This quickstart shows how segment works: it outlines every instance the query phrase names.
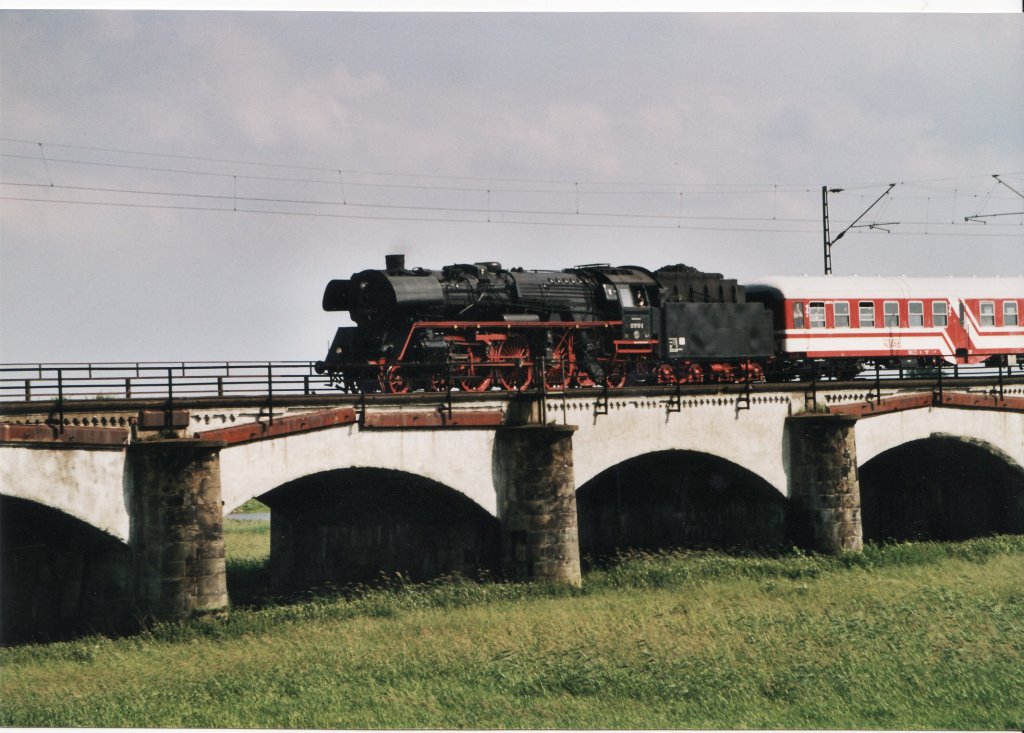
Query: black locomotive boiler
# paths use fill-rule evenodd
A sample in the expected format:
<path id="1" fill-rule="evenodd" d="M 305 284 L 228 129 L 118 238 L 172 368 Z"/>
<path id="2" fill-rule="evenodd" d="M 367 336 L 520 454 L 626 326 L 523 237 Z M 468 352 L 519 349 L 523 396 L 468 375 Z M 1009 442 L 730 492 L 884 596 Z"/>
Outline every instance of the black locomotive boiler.
<path id="1" fill-rule="evenodd" d="M 449 265 L 438 271 L 420 268 L 406 269 L 403 255 L 387 255 L 385 270 L 364 270 L 345 280 L 332 280 L 324 291 L 323 309 L 348 312 L 355 326 L 338 328 L 326 358 L 315 366 L 342 389 L 404 393 L 411 389 L 481 391 L 499 387 L 506 390 L 525 389 L 542 381 L 547 389 L 609 385 L 760 381 L 773 350 L 772 316 L 762 303 L 746 303 L 744 289 L 734 281 L 679 264 L 652 271 L 637 266 L 586 265 L 560 271 L 505 270 L 498 262 Z"/>

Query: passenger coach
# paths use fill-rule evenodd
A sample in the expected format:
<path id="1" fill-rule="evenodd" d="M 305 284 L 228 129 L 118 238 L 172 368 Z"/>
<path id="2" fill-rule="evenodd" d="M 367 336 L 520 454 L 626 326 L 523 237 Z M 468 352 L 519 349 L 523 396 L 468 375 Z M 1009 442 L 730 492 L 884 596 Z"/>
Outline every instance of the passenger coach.
<path id="1" fill-rule="evenodd" d="M 798 376 L 813 372 L 840 377 L 852 376 L 867 362 L 877 362 L 886 367 L 925 367 L 952 364 L 1024 365 L 1024 328 L 1021 324 L 1021 312 L 1024 302 L 1024 278 L 938 278 L 805 276 L 764 278 L 746 286 L 748 300 L 762 302 L 772 310 L 778 368 L 784 375 Z"/>

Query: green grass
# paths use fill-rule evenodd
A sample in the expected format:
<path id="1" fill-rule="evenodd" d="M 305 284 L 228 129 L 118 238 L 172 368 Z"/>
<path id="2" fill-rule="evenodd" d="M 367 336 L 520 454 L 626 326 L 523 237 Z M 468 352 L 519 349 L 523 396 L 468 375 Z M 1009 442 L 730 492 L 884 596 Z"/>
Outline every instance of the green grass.
<path id="1" fill-rule="evenodd" d="M 998 537 L 955 544 L 907 544 L 868 548 L 863 554 L 828 557 L 795 553 L 768 557 L 702 553 L 632 554 L 586 576 L 582 590 L 542 585 L 477 583 L 453 578 L 415 587 L 395 578 L 387 588 L 231 613 L 228 617 L 159 626 L 141 636 L 116 640 L 100 638 L 0 650 L 0 726 L 402 728 L 838 728 L 1021 729 L 1024 717 L 1024 537 Z M 227 531 L 230 562 L 261 562 L 251 547 L 236 554 L 235 543 L 249 532 Z"/>
<path id="2" fill-rule="evenodd" d="M 226 556 L 229 563 L 240 560 L 251 561 L 264 561 L 269 557 L 270 549 L 269 531 L 270 522 L 266 520 L 242 520 L 224 519 L 224 529 Z"/>
<path id="3" fill-rule="evenodd" d="M 240 606 L 258 605 L 264 602 L 269 592 L 269 574 L 266 566 L 270 551 L 270 522 L 265 520 L 238 520 L 224 519 L 224 530 L 228 585 L 233 604 Z"/>

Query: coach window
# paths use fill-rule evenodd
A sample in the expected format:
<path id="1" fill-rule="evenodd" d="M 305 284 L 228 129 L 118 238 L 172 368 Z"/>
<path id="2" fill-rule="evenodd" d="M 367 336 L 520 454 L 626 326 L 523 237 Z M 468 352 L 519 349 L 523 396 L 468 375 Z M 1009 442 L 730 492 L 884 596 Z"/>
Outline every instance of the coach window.
<path id="1" fill-rule="evenodd" d="M 1018 307 L 1016 301 L 1004 301 L 1003 306 L 1003 320 L 1004 326 L 1018 326 Z"/>
<path id="2" fill-rule="evenodd" d="M 874 303 L 870 301 L 861 301 L 859 304 L 859 326 L 862 328 L 874 328 Z"/>
<path id="3" fill-rule="evenodd" d="M 899 304 L 895 301 L 887 301 L 883 303 L 883 323 L 884 327 L 899 327 Z"/>
<path id="4" fill-rule="evenodd" d="M 932 318 L 934 327 L 946 327 L 948 322 L 947 305 L 945 301 L 933 301 L 932 306 Z"/>
<path id="5" fill-rule="evenodd" d="M 922 327 L 924 324 L 924 311 L 923 302 L 917 301 L 912 301 L 908 303 L 909 325 L 911 327 Z"/>
<path id="6" fill-rule="evenodd" d="M 811 328 L 824 328 L 826 324 L 825 317 L 825 307 L 824 302 L 811 302 L 809 305 L 809 324 Z"/>
<path id="7" fill-rule="evenodd" d="M 794 302 L 792 307 L 793 321 L 793 328 L 803 328 L 804 326 L 803 304 L 799 302 Z"/>
<path id="8" fill-rule="evenodd" d="M 844 328 L 850 326 L 850 318 L 849 303 L 845 301 L 837 301 L 834 305 L 835 328 Z"/>
<path id="9" fill-rule="evenodd" d="M 994 302 L 990 301 L 985 301 L 980 303 L 980 325 L 985 326 L 995 326 L 995 311 Z"/>

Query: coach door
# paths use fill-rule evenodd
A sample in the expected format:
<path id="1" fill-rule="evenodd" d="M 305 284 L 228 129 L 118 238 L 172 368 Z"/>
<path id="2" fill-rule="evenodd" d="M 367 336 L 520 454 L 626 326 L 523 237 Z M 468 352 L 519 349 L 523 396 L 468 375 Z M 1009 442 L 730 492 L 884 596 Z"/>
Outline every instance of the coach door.
<path id="1" fill-rule="evenodd" d="M 936 300 L 932 302 L 932 322 L 934 327 L 943 327 L 946 339 L 952 348 L 954 356 L 958 362 L 965 363 L 969 349 L 968 318 L 966 303 L 961 299 L 953 299 L 951 300 Z"/>

